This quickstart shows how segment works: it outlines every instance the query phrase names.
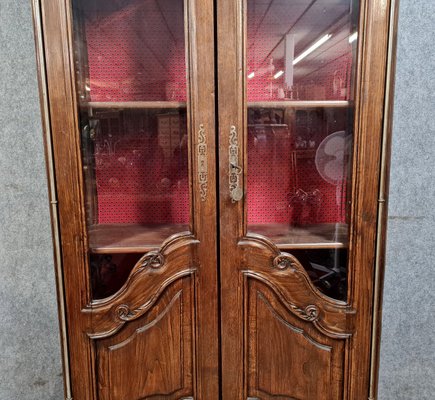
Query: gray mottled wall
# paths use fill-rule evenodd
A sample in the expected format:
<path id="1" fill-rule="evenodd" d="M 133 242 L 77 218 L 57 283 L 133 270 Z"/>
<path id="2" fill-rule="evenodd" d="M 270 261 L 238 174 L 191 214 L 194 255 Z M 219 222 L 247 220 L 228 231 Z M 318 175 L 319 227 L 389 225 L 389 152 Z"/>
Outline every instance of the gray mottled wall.
<path id="1" fill-rule="evenodd" d="M 399 33 L 397 60 L 396 87 L 391 176 L 387 262 L 384 298 L 383 335 L 381 344 L 380 400 L 429 400 L 435 398 L 435 209 L 435 52 L 435 0 L 400 0 Z"/>
<path id="2" fill-rule="evenodd" d="M 61 370 L 49 217 L 35 66 L 30 5 L 30 0 L 0 0 L 0 274 L 0 400 L 62 399 Z M 435 148 L 435 53 L 432 48 L 435 41 L 435 2 L 431 0 L 401 0 L 396 101 L 395 109 L 388 253 L 385 289 L 379 400 L 431 400 L 435 391 L 435 353 L 434 342 L 435 322 L 435 292 L 432 287 L 435 280 L 434 220 L 435 176 L 433 163 Z"/>

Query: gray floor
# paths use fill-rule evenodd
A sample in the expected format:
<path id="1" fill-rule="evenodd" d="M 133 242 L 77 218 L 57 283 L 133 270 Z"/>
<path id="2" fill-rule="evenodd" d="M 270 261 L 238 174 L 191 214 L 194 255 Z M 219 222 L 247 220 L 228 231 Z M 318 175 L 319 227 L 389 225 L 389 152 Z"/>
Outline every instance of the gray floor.
<path id="1" fill-rule="evenodd" d="M 35 67 L 30 6 L 30 0 L 0 0 L 0 198 L 0 351 L 0 400 L 57 400 L 62 398 L 61 370 L 47 195 Z M 432 288 L 435 280 L 434 219 L 435 184 L 433 163 L 435 148 L 435 51 L 435 2 L 431 0 L 401 0 L 397 82 L 392 171 L 387 270 L 386 275 L 379 400 L 430 400 L 435 392 L 435 354 L 434 341 L 435 321 L 435 292 Z"/>

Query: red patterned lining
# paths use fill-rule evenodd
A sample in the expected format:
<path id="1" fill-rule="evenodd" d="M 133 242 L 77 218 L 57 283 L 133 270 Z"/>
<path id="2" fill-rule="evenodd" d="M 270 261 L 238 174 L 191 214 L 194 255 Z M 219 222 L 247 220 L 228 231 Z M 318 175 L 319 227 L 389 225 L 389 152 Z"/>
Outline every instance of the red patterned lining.
<path id="1" fill-rule="evenodd" d="M 183 34 L 175 40 L 161 35 L 164 20 L 154 1 L 131 0 L 116 11 L 105 13 L 88 12 L 85 25 L 88 52 L 90 99 L 94 101 L 154 101 L 163 100 L 186 101 L 186 72 Z M 95 155 L 99 223 L 186 223 L 189 218 L 189 202 L 187 176 L 176 178 L 162 160 L 161 149 L 153 142 L 158 136 L 157 130 L 137 131 L 125 134 L 122 139 L 123 143 L 115 152 L 102 150 Z M 289 138 L 273 145 L 269 148 L 254 142 L 250 134 L 249 150 L 248 203 L 248 223 L 294 223 L 345 222 L 345 200 L 344 189 L 340 191 L 341 203 L 337 204 L 337 188 L 321 179 L 315 167 L 313 158 L 298 158 L 296 175 L 292 167 L 295 132 L 289 132 Z M 352 58 L 350 53 L 296 82 L 300 88 L 299 99 L 349 99 Z M 270 86 L 271 76 L 259 75 L 248 81 L 248 101 L 270 100 L 276 98 L 278 92 Z M 307 203 L 294 198 L 294 194 L 299 189 L 310 195 L 317 189 L 320 193 L 321 210 L 317 212 L 316 198 Z M 184 17 L 176 9 L 171 16 L 165 10 L 167 19 Z M 108 134 L 104 132 L 97 143 L 103 149 Z M 156 45 L 167 49 L 162 52 L 156 53 Z M 274 81 L 274 85 L 283 85 L 283 78 Z M 256 46 L 262 46 L 261 40 L 257 40 Z"/>

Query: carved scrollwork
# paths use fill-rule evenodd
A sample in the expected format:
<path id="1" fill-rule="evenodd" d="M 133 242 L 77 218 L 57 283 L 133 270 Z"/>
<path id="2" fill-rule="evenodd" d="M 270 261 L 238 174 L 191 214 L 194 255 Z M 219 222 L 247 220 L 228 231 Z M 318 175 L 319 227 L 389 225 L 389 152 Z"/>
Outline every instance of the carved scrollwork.
<path id="1" fill-rule="evenodd" d="M 276 256 L 273 261 L 273 266 L 278 269 L 282 270 L 289 269 L 297 270 L 296 266 L 297 262 L 292 256 L 288 255 L 281 254 L 277 256 Z"/>
<path id="2" fill-rule="evenodd" d="M 161 268 L 164 264 L 165 263 L 165 259 L 163 255 L 158 251 L 151 251 L 144 255 L 140 261 L 141 268 L 147 268 L 149 267 L 153 269 L 157 269 Z"/>
<path id="3" fill-rule="evenodd" d="M 136 314 L 135 312 L 131 311 L 131 309 L 125 304 L 123 304 L 116 307 L 115 312 L 116 317 L 120 320 L 123 321 L 128 321 L 132 319 L 133 319 Z"/>
<path id="4" fill-rule="evenodd" d="M 308 322 L 312 322 L 316 321 L 319 317 L 319 312 L 318 308 L 314 305 L 309 305 L 303 309 L 299 307 L 294 304 L 290 303 L 289 305 L 292 311 L 298 316 L 302 319 Z"/>
<path id="5" fill-rule="evenodd" d="M 165 259 L 162 253 L 158 250 L 154 250 L 147 253 L 140 259 L 137 265 L 139 266 L 133 274 L 136 275 L 144 270 L 149 268 L 155 270 L 159 269 L 165 264 Z M 132 310 L 128 304 L 122 304 L 114 307 L 113 312 L 115 316 L 119 321 L 124 322 L 130 321 L 134 319 L 140 315 L 143 310 L 145 306 L 140 307 L 136 309 Z"/>
<path id="6" fill-rule="evenodd" d="M 309 321 L 315 321 L 317 320 L 319 316 L 319 312 L 318 308 L 314 305 L 309 305 L 305 308 L 304 313 L 305 317 L 306 315 L 306 320 Z"/>
<path id="7" fill-rule="evenodd" d="M 127 322 L 137 318 L 142 315 L 144 311 L 147 307 L 147 304 L 144 304 L 144 305 L 133 310 L 126 304 L 121 304 L 114 308 L 114 312 L 115 316 L 119 321 L 123 322 Z"/>
<path id="8" fill-rule="evenodd" d="M 207 145 L 205 133 L 205 129 L 202 123 L 198 132 L 198 143 L 197 147 L 198 155 L 198 178 L 200 193 L 200 197 L 202 202 L 206 201 L 207 196 L 208 182 L 208 174 L 207 151 Z"/>
<path id="9" fill-rule="evenodd" d="M 229 142 L 229 190 L 231 199 L 233 203 L 237 202 L 242 200 L 244 194 L 241 186 L 242 168 L 239 164 L 239 146 L 236 127 L 233 124 L 230 129 Z"/>
<path id="10" fill-rule="evenodd" d="M 289 304 L 291 309 L 302 319 L 309 322 L 315 322 L 319 317 L 319 309 L 314 305 L 309 305 L 303 309 L 299 307 L 294 304 Z M 296 272 L 299 272 L 297 265 L 298 265 L 298 261 L 292 256 L 288 254 L 280 254 L 274 258 L 273 262 L 273 266 L 278 269 L 281 270 L 291 269 Z"/>

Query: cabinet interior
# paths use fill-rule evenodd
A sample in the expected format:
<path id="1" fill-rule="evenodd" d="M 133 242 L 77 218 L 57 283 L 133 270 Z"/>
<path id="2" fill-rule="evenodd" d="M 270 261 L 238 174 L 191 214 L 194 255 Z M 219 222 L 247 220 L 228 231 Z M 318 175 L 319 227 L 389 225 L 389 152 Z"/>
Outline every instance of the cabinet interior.
<path id="1" fill-rule="evenodd" d="M 163 0 L 84 1 L 77 0 L 73 2 L 75 59 L 80 113 L 81 136 L 91 265 L 98 264 L 94 274 L 101 275 L 101 268 L 111 270 L 113 263 L 126 273 L 135 265 L 131 260 L 162 243 L 168 236 L 191 229 L 191 196 L 189 184 L 189 73 L 186 46 L 186 2 Z M 247 155 L 246 197 L 247 231 L 266 236 L 284 251 L 310 251 L 320 255 L 332 251 L 344 254 L 348 245 L 348 238 L 351 143 L 352 95 L 352 65 L 355 49 L 348 36 L 353 29 L 347 1 L 337 1 L 325 8 L 320 1 L 307 12 L 304 4 L 291 5 L 271 2 L 268 9 L 264 1 L 247 1 L 246 86 L 247 114 L 245 151 Z M 345 154 L 339 162 L 339 178 L 329 182 L 319 171 L 318 151 L 322 141 L 335 132 L 346 133 Z M 292 68 L 285 62 L 289 41 L 295 56 L 308 47 L 326 31 L 335 33 L 321 51 L 312 53 Z M 102 297 L 120 288 L 116 285 L 95 296 Z M 120 282 L 119 273 L 109 273 L 110 280 Z M 341 266 L 346 265 L 346 257 L 337 257 Z"/>

